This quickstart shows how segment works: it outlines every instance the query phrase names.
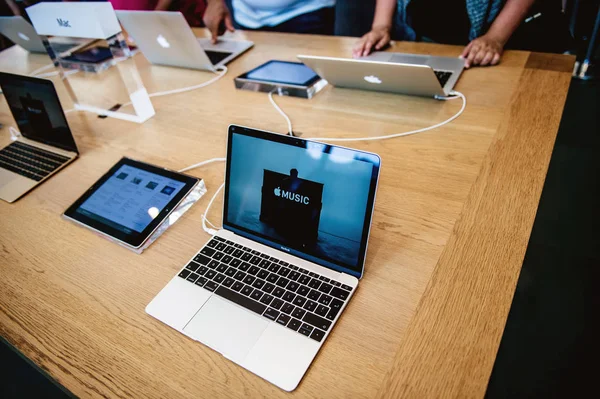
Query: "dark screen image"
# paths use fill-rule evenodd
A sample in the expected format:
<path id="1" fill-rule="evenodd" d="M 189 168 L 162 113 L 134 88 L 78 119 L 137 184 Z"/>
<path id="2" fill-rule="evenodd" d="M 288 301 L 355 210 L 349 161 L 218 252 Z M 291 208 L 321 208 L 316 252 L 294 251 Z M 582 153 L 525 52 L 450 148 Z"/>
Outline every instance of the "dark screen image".
<path id="1" fill-rule="evenodd" d="M 225 222 L 232 226 L 297 251 L 307 259 L 328 266 L 339 266 L 360 272 L 361 256 L 365 250 L 368 227 L 365 223 L 366 216 L 370 217 L 369 196 L 376 170 L 373 160 L 356 159 L 357 152 L 316 143 L 308 143 L 308 149 L 233 133 L 232 138 Z"/>
<path id="2" fill-rule="evenodd" d="M 247 78 L 251 79 L 271 82 L 284 83 L 304 86 L 305 85 L 318 76 L 314 71 L 303 64 L 287 62 L 271 61 L 251 71 L 247 74 Z"/>
<path id="3" fill-rule="evenodd" d="M 88 63 L 98 63 L 109 59 L 113 57 L 111 52 L 108 47 L 95 47 L 88 50 L 77 52 L 70 56 L 62 58 L 67 61 L 83 62 Z"/>
<path id="4" fill-rule="evenodd" d="M 15 120 L 22 135 L 29 139 L 56 146 L 66 150 L 77 152 L 77 148 L 52 83 L 46 80 L 23 77 L 7 74 L 0 74 L 0 85 Z"/>

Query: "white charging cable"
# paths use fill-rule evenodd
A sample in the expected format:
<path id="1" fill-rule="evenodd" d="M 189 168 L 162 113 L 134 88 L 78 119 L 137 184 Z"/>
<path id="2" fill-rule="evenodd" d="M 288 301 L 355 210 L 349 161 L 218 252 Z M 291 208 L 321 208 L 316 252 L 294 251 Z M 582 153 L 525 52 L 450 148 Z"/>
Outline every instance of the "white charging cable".
<path id="1" fill-rule="evenodd" d="M 338 142 L 367 141 L 371 141 L 388 139 L 406 136 L 433 130 L 443 126 L 458 118 L 465 110 L 467 102 L 466 97 L 461 93 L 457 91 L 453 91 L 449 93 L 451 97 L 447 97 L 435 96 L 436 99 L 445 101 L 460 98 L 463 100 L 462 105 L 459 111 L 451 117 L 440 123 L 427 127 L 411 131 L 381 136 L 353 138 L 330 138 L 312 137 L 306 139 L 319 141 Z M 292 131 L 292 125 L 290 119 L 278 105 L 274 101 L 272 97 L 273 91 L 268 94 L 271 102 L 279 113 L 282 114 L 288 123 L 290 135 Z"/>
<path id="2" fill-rule="evenodd" d="M 28 75 L 33 76 L 35 76 L 45 71 L 54 67 L 54 63 L 50 63 L 35 70 Z M 54 73 L 53 71 L 52 73 Z"/>
<path id="3" fill-rule="evenodd" d="M 271 103 L 274 107 L 285 119 L 287 123 L 288 127 L 288 134 L 291 136 L 295 135 L 293 133 L 292 124 L 290 119 L 286 113 L 281 109 L 275 101 L 273 97 L 273 93 L 278 90 L 276 88 L 271 91 L 268 94 L 269 99 Z"/>

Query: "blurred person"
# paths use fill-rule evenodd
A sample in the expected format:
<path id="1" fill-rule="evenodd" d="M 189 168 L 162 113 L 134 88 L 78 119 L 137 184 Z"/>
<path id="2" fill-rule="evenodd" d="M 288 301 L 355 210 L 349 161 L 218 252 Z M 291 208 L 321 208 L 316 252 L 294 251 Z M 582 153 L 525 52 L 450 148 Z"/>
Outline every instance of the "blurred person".
<path id="1" fill-rule="evenodd" d="M 207 0 L 207 6 L 203 21 L 211 33 L 213 42 L 217 42 L 217 37 L 228 31 L 233 32 L 236 28 L 248 30 L 256 30 L 294 33 L 333 34 L 334 26 L 334 10 L 335 0 L 232 0 L 228 3 L 224 0 Z"/>
<path id="2" fill-rule="evenodd" d="M 448 44 L 467 44 L 460 56 L 465 59 L 465 67 L 495 65 L 499 63 L 505 45 L 524 19 L 535 0 L 381 0 L 377 0 L 374 19 L 371 30 L 356 43 L 353 50 L 353 57 L 366 56 L 374 50 L 381 50 L 390 42 L 394 25 L 394 14 L 396 18 L 396 36 L 401 40 L 438 42 Z"/>
<path id="3" fill-rule="evenodd" d="M 182 13 L 190 26 L 194 27 L 203 26 L 202 17 L 206 7 L 206 0 L 109 0 L 115 10 L 153 11 L 178 11 Z"/>

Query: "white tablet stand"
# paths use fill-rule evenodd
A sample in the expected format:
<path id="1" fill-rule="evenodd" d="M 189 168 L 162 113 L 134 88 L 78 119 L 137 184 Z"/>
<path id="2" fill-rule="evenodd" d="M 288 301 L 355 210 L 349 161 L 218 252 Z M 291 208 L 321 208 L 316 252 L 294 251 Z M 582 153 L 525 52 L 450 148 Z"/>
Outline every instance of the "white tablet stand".
<path id="1" fill-rule="evenodd" d="M 41 38 L 51 59 L 58 70 L 66 88 L 74 103 L 75 109 L 88 111 L 101 115 L 139 123 L 143 123 L 156 113 L 141 79 L 129 48 L 126 42 L 115 13 L 110 2 L 41 2 L 26 9 L 36 31 Z M 70 53 L 60 53 L 55 49 L 56 43 L 65 38 L 90 39 L 100 39 L 106 41 L 112 56 L 102 67 L 94 69 L 85 65 L 77 69 L 70 68 L 71 63 L 65 59 Z M 48 36 L 53 36 L 51 41 Z"/>

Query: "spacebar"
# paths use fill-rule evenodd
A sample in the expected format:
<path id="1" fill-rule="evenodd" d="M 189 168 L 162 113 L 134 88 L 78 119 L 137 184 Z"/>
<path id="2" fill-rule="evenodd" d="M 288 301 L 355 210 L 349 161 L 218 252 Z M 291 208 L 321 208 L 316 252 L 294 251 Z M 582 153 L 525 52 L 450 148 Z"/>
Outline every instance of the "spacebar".
<path id="1" fill-rule="evenodd" d="M 266 310 L 266 306 L 247 297 L 243 295 L 222 286 L 219 286 L 215 292 L 213 292 L 245 308 L 261 315 Z"/>

